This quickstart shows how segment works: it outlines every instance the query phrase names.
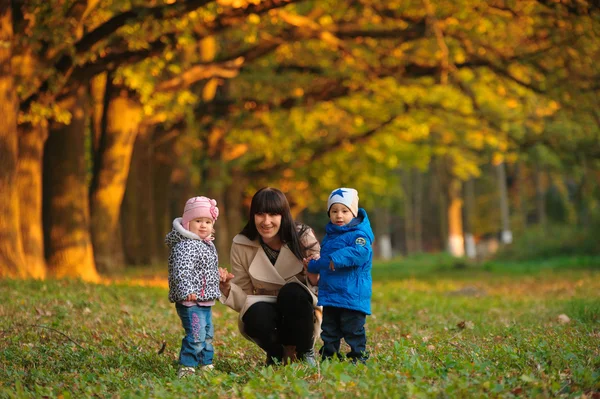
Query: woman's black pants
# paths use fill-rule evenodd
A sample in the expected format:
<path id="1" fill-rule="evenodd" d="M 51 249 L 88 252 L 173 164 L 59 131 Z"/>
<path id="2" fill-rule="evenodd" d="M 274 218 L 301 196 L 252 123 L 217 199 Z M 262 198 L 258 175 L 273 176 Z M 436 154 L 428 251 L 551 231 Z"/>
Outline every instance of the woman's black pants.
<path id="1" fill-rule="evenodd" d="M 283 346 L 292 345 L 296 347 L 297 355 L 301 356 L 312 349 L 314 341 L 314 310 L 311 296 L 299 283 L 288 283 L 280 289 L 276 303 L 259 302 L 254 304 L 247 310 L 242 319 L 244 323 L 246 334 L 252 338 L 267 354 L 268 360 L 275 359 L 280 361 L 283 356 Z"/>

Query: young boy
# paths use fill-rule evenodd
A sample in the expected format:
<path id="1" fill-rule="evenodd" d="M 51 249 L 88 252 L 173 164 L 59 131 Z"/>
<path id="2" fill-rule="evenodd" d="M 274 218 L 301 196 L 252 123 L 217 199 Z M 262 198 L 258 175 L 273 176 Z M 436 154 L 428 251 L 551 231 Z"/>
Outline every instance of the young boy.
<path id="1" fill-rule="evenodd" d="M 178 377 L 182 378 L 194 373 L 198 365 L 204 370 L 212 370 L 214 351 L 212 343 L 214 332 L 211 309 L 216 299 L 220 297 L 218 259 L 216 248 L 212 242 L 215 223 L 220 213 L 215 200 L 203 196 L 191 198 L 186 202 L 182 218 L 176 218 L 173 222 L 173 229 L 164 239 L 170 249 L 169 264 L 169 301 L 175 303 L 176 310 L 186 334 L 182 340 L 180 352 Z"/>
<path id="2" fill-rule="evenodd" d="M 323 306 L 323 316 L 321 337 L 324 344 L 320 351 L 323 360 L 337 356 L 341 358 L 340 350 L 341 338 L 345 339 L 351 350 L 346 356 L 354 362 L 365 362 L 368 357 L 366 349 L 366 335 L 365 328 L 366 316 L 371 314 L 370 302 L 372 291 L 372 245 L 374 237 L 366 211 L 358 206 L 358 192 L 351 188 L 338 188 L 330 194 L 327 206 L 330 221 L 326 226 L 326 234 L 321 245 L 320 259 L 306 260 L 307 270 L 312 281 L 317 282 L 315 274 L 319 274 L 318 285 L 319 290 L 318 305 Z"/>

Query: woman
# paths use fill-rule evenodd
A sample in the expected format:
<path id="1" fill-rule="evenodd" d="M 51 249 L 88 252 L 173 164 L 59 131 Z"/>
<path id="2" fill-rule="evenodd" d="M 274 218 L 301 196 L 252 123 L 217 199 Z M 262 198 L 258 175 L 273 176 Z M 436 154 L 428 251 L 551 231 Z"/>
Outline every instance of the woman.
<path id="1" fill-rule="evenodd" d="M 239 234 L 234 237 L 231 252 L 232 273 L 220 269 L 221 302 L 240 313 L 238 324 L 241 333 L 262 348 L 267 354 L 267 364 L 292 361 L 298 358 L 315 365 L 314 342 L 320 331 L 321 313 L 317 305 L 316 289 L 309 283 L 302 259 L 318 255 L 320 246 L 312 231 L 308 226 L 297 223 L 292 219 L 289 204 L 284 194 L 278 189 L 266 187 L 259 190 L 252 199 L 248 223 Z"/>

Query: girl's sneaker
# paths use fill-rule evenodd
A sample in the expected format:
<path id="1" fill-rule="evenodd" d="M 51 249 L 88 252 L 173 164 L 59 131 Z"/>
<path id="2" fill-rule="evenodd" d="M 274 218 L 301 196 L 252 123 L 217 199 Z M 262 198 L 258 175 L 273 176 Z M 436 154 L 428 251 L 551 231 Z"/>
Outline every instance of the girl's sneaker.
<path id="1" fill-rule="evenodd" d="M 195 368 L 193 367 L 185 366 L 181 366 L 178 371 L 177 377 L 180 379 L 185 378 L 195 373 Z"/>
<path id="2" fill-rule="evenodd" d="M 199 368 L 203 371 L 210 371 L 214 370 L 214 368 L 213 364 L 207 364 L 209 365 L 204 365 Z"/>

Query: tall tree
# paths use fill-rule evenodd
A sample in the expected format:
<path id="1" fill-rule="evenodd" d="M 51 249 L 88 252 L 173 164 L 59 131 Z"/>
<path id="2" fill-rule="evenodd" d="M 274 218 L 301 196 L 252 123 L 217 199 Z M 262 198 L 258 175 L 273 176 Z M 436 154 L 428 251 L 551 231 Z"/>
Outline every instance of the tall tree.
<path id="1" fill-rule="evenodd" d="M 23 251 L 19 218 L 19 203 L 18 188 L 16 183 L 17 173 L 18 150 L 17 121 L 18 99 L 14 83 L 11 63 L 13 43 L 12 1 L 3 0 L 0 4 L 0 112 L 2 116 L 0 124 L 0 190 L 2 194 L 0 198 L 0 277 L 20 277 L 25 275 Z"/>
<path id="2" fill-rule="evenodd" d="M 93 178 L 90 191 L 91 230 L 96 264 L 100 272 L 113 271 L 123 267 L 124 263 L 123 251 L 119 237 L 119 222 L 121 205 L 129 172 L 132 153 L 142 118 L 141 109 L 139 102 L 131 98 L 127 90 L 114 90 L 108 89 L 107 94 L 110 98 L 106 112 L 106 124 L 101 136 L 95 161 Z"/>
<path id="3" fill-rule="evenodd" d="M 498 192 L 499 205 L 501 220 L 501 241 L 505 244 L 509 244 L 513 241 L 512 231 L 510 227 L 509 206 L 509 202 L 506 179 L 506 171 L 504 162 L 499 162 L 495 167 L 497 176 Z"/>
<path id="4" fill-rule="evenodd" d="M 43 172 L 42 168 L 43 150 L 48 134 L 47 122 L 43 120 L 36 124 L 24 123 L 19 126 L 18 192 L 21 209 L 20 216 L 20 221 L 25 260 L 24 268 L 26 275 L 36 278 L 44 278 L 46 274 L 46 264 L 44 252 L 44 233 L 42 225 L 42 212 L 43 206 L 42 199 L 43 185 L 42 180 Z"/>
<path id="5" fill-rule="evenodd" d="M 90 281 L 97 281 L 99 277 L 94 260 L 92 243 L 90 234 L 89 193 L 87 181 L 88 173 L 85 156 L 86 127 L 88 122 L 87 90 L 83 87 L 64 100 L 63 106 L 71 112 L 72 119 L 68 125 L 52 126 L 44 151 L 44 167 L 43 190 L 44 200 L 43 213 L 46 255 L 49 275 L 56 277 L 75 277 Z"/>
<path id="6" fill-rule="evenodd" d="M 464 225 L 465 252 L 467 256 L 472 259 L 477 257 L 474 233 L 475 207 L 475 200 L 474 179 L 468 179 L 464 184 Z"/>

